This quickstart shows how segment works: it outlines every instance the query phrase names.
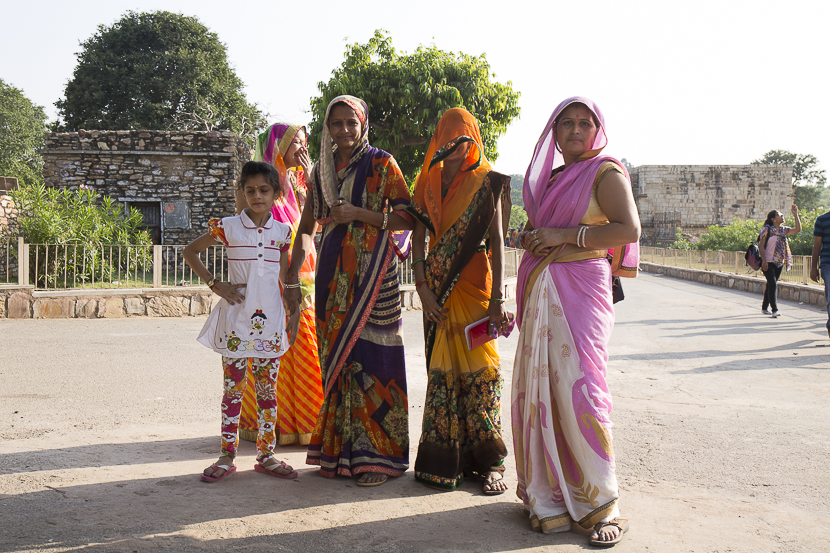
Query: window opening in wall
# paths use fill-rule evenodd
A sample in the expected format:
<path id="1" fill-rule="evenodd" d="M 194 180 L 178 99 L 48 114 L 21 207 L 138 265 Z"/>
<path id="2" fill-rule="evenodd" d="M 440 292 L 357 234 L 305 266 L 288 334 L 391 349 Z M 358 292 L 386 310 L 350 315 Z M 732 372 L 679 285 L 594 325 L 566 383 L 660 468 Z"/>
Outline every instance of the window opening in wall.
<path id="1" fill-rule="evenodd" d="M 143 223 L 142 227 L 149 233 L 153 244 L 158 245 L 162 243 L 161 202 L 128 202 L 128 208 L 133 208 L 140 212 L 143 218 Z"/>

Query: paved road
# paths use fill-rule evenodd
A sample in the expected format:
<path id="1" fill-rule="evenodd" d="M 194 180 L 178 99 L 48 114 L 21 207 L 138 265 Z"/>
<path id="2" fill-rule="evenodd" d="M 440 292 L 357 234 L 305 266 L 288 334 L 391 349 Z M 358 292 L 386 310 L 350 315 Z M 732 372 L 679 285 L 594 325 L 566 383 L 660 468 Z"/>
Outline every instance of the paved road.
<path id="1" fill-rule="evenodd" d="M 121 320 L 0 320 L 4 352 L 0 365 L 0 551 L 67 551 L 85 547 L 103 551 L 194 551 L 232 548 L 271 551 L 506 551 L 585 551 L 585 536 L 578 533 L 543 535 L 532 532 L 512 491 L 497 497 L 482 496 L 479 483 L 467 482 L 455 493 L 434 492 L 414 482 L 411 472 L 378 488 L 356 488 L 350 479 L 325 480 L 305 464 L 302 447 L 283 448 L 281 454 L 302 473 L 297 481 L 270 480 L 253 472 L 254 447 L 245 443 L 237 462 L 241 472 L 216 485 L 202 484 L 195 475 L 216 457 L 221 377 L 218 356 L 194 342 L 204 318 L 166 319 L 137 318 Z M 758 296 L 647 274 L 625 284 L 627 299 L 618 306 L 608 377 L 615 397 L 615 438 L 623 515 L 631 519 L 632 529 L 616 552 L 773 552 L 830 551 L 830 511 L 828 507 L 830 436 L 826 421 L 830 396 L 830 349 L 820 308 L 784 302 L 779 320 L 761 316 Z M 405 321 L 414 462 L 425 388 L 423 343 L 419 312 L 408 312 Z M 510 381 L 516 336 L 501 342 L 506 382 Z M 516 486 L 512 456 L 508 458 L 507 483 Z"/>

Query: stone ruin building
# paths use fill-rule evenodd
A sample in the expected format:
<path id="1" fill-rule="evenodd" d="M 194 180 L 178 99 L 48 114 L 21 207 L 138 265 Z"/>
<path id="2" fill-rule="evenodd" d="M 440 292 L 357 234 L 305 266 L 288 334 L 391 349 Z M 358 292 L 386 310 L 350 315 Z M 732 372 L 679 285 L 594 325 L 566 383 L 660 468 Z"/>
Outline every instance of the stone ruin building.
<path id="1" fill-rule="evenodd" d="M 77 188 L 83 185 L 118 201 L 125 209 L 134 208 L 142 213 L 145 226 L 156 244 L 186 244 L 205 232 L 209 218 L 235 215 L 235 187 L 243 164 L 251 158 L 251 149 L 236 133 L 221 131 L 80 131 L 76 133 L 51 133 L 46 135 L 43 153 L 45 182 L 48 186 Z"/>
<path id="2" fill-rule="evenodd" d="M 674 242 L 677 228 L 687 237 L 699 237 L 710 225 L 728 225 L 735 217 L 745 220 L 751 219 L 763 221 L 769 211 L 776 209 L 788 212 L 793 199 L 792 165 L 686 165 L 662 166 L 646 165 L 630 169 L 633 191 L 642 225 L 641 243 L 645 245 L 667 245 Z"/>

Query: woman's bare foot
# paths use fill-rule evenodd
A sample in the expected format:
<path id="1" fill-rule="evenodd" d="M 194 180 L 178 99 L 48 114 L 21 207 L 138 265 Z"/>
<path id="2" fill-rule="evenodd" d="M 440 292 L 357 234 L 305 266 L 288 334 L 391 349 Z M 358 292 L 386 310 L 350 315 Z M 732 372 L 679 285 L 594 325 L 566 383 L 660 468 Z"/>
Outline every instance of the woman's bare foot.
<path id="1" fill-rule="evenodd" d="M 224 455 L 219 457 L 218 461 L 215 464 L 208 467 L 204 470 L 203 475 L 207 477 L 214 478 L 219 478 L 223 476 L 227 471 L 218 467 L 223 465 L 228 467 L 233 466 L 233 459 L 228 456 Z"/>
<path id="2" fill-rule="evenodd" d="M 366 472 L 368 473 L 363 473 L 357 482 L 357 486 L 375 486 L 383 484 L 389 478 L 385 474 L 370 472 Z"/>
<path id="3" fill-rule="evenodd" d="M 501 473 L 497 471 L 491 471 L 485 479 L 482 490 L 487 495 L 498 495 L 504 493 L 508 488 Z"/>

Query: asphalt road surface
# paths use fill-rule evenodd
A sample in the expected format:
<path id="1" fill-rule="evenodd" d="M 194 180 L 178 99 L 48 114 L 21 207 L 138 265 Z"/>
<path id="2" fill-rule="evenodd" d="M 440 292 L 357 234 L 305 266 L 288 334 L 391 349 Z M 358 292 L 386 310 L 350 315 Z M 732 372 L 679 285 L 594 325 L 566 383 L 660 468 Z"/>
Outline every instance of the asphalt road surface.
<path id="1" fill-rule="evenodd" d="M 506 395 L 503 400 L 505 438 L 511 450 L 505 478 L 511 489 L 502 496 L 483 496 L 480 482 L 467 481 L 457 492 L 439 493 L 415 482 L 411 472 L 375 488 L 357 488 L 351 478 L 324 479 L 307 464 L 302 447 L 282 447 L 278 454 L 300 471 L 297 480 L 285 481 L 254 473 L 255 446 L 243 441 L 237 463 L 240 472 L 216 484 L 201 483 L 197 475 L 218 456 L 221 382 L 219 356 L 195 342 L 205 318 L 135 318 L 119 320 L 0 320 L 3 351 L 0 363 L 0 551 L 197 551 L 236 550 L 302 552 L 527 551 L 581 551 L 589 549 L 584 531 L 547 535 L 533 532 L 517 498 L 509 419 L 509 390 L 517 335 L 500 340 Z M 824 329 L 825 313 L 817 307 L 783 301 L 779 320 L 761 315 L 759 296 L 643 273 L 639 278 L 624 282 L 626 298 L 618 307 L 607 377 L 615 400 L 614 437 L 623 516 L 631 520 L 631 530 L 614 552 L 830 552 L 830 474 L 830 431 L 826 422 L 830 409 L 830 342 Z M 426 380 L 420 311 L 404 314 L 410 406 L 411 463 L 417 450 Z"/>

